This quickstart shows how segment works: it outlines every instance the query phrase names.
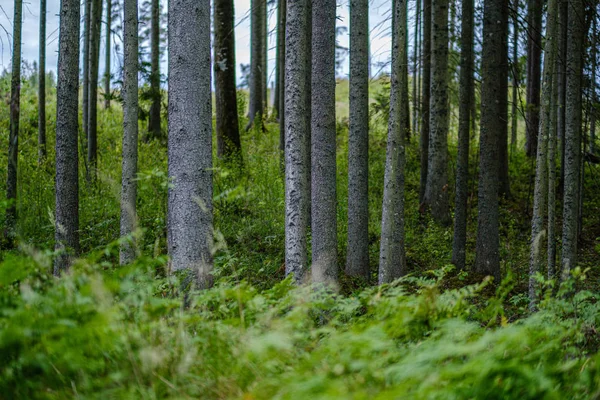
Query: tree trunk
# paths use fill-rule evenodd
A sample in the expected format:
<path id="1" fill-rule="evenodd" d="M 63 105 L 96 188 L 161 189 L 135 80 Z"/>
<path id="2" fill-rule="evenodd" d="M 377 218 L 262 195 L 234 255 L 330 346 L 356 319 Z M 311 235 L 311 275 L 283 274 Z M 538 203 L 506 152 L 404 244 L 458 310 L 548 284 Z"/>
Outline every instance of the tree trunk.
<path id="1" fill-rule="evenodd" d="M 423 66 L 422 85 L 423 91 L 421 105 L 421 124 L 420 147 L 420 179 L 419 200 L 420 204 L 424 202 L 427 182 L 429 151 L 430 108 L 431 72 L 431 18 L 432 14 L 431 9 L 431 0 L 423 0 L 423 37 L 422 54 Z"/>
<path id="2" fill-rule="evenodd" d="M 541 60 L 541 45 L 542 41 L 541 34 L 542 26 L 543 0 L 528 0 L 527 7 L 527 26 L 528 30 L 527 53 L 527 85 L 526 98 L 527 104 L 526 119 L 527 123 L 526 128 L 526 155 L 533 158 L 536 154 L 537 138 L 539 123 L 540 90 Z"/>
<path id="3" fill-rule="evenodd" d="M 87 178 L 88 182 L 95 181 L 97 165 L 97 114 L 98 92 L 98 81 L 100 38 L 100 34 L 102 11 L 102 0 L 92 0 L 90 23 L 91 23 L 90 42 L 90 51 L 88 92 L 89 96 L 88 111 L 88 148 L 87 158 L 89 170 Z"/>
<path id="4" fill-rule="evenodd" d="M 493 276 L 496 282 L 500 282 L 499 236 L 499 212 L 498 205 L 499 165 L 498 144 L 506 125 L 500 119 L 506 112 L 507 104 L 498 101 L 498 94 L 506 87 L 508 50 L 507 45 L 508 3 L 492 0 L 485 0 L 484 4 L 483 25 L 483 38 L 481 68 L 482 83 L 481 90 L 480 149 L 478 207 L 478 222 L 476 248 L 475 272 Z"/>
<path id="5" fill-rule="evenodd" d="M 275 79 L 275 89 L 273 107 L 273 111 L 276 118 L 279 118 L 282 113 L 283 99 L 283 90 L 282 86 L 284 83 L 283 77 L 285 58 L 285 42 L 286 0 L 278 0 L 277 29 L 276 54 Z M 283 149 L 283 141 L 280 141 L 281 149 Z"/>
<path id="6" fill-rule="evenodd" d="M 512 90 L 511 119 L 511 158 L 516 150 L 517 135 L 518 123 L 518 119 L 519 85 L 520 74 L 519 69 L 518 49 L 519 43 L 519 33 L 518 12 L 519 0 L 514 0 L 513 7 L 514 8 L 512 18 L 513 35 L 512 54 L 511 63 L 512 61 Z"/>
<path id="7" fill-rule="evenodd" d="M 106 9 L 107 13 L 106 20 L 106 36 L 105 59 L 104 89 L 104 103 L 105 109 L 110 109 L 111 79 L 111 51 L 112 17 L 112 0 L 106 0 Z"/>
<path id="8" fill-rule="evenodd" d="M 79 62 L 80 2 L 76 0 L 62 0 L 60 8 L 59 41 L 59 47 L 57 77 L 56 153 L 55 249 L 58 253 L 54 261 L 54 275 L 58 276 L 63 271 L 69 267 L 73 256 L 77 255 L 79 250 L 79 222 L 78 213 L 79 209 L 78 190 L 78 104 L 79 78 Z"/>
<path id="9" fill-rule="evenodd" d="M 169 62 L 169 114 L 168 153 L 169 175 L 172 180 L 168 195 L 168 243 L 172 271 L 187 270 L 191 272 L 200 288 L 205 288 L 211 285 L 213 228 L 212 205 L 213 186 L 212 181 L 212 120 L 211 77 L 210 0 L 169 0 L 169 47 L 168 52 Z"/>
<path id="10" fill-rule="evenodd" d="M 47 11 L 46 0 L 40 0 L 40 18 L 39 41 L 39 67 L 38 90 L 38 163 L 40 163 L 46 158 L 46 86 L 45 82 L 46 74 L 46 13 Z"/>
<path id="11" fill-rule="evenodd" d="M 160 0 L 152 0 L 151 11 L 151 65 L 150 86 L 152 103 L 149 114 L 148 133 L 148 138 L 153 139 L 158 139 L 162 137 L 161 124 L 161 102 L 160 79 L 160 26 L 159 22 L 160 18 Z M 237 122 L 237 113 L 236 120 Z"/>
<path id="12" fill-rule="evenodd" d="M 7 190 L 7 199 L 9 202 L 6 212 L 6 230 L 5 234 L 6 238 L 9 242 L 13 241 L 16 235 L 17 211 L 17 207 L 18 151 L 19 121 L 20 115 L 21 69 L 22 15 L 23 0 L 15 0 L 14 5 L 13 32 L 13 49 L 12 60 L 10 114 L 9 121 L 10 127 L 8 149 Z"/>
<path id="13" fill-rule="evenodd" d="M 137 183 L 136 179 L 138 154 L 138 7 L 137 0 L 124 0 L 124 39 L 123 96 L 123 128 L 122 161 L 121 204 L 120 237 L 133 235 L 137 224 L 136 202 L 137 196 Z M 120 251 L 120 265 L 128 264 L 135 259 L 137 251 L 134 237 L 122 244 Z"/>
<path id="14" fill-rule="evenodd" d="M 447 146 L 448 124 L 448 6 L 448 0 L 433 0 L 432 16 L 433 24 L 432 30 L 431 87 L 430 112 L 430 126 L 429 155 L 427 181 L 424 203 L 431 208 L 431 214 L 434 220 L 443 225 L 448 225 L 451 221 L 449 209 L 448 176 L 448 151 Z"/>
<path id="15" fill-rule="evenodd" d="M 216 114 L 217 154 L 220 158 L 229 159 L 233 157 L 241 157 L 241 146 L 237 108 L 237 93 L 235 73 L 236 64 L 235 59 L 234 10 L 234 0 L 214 0 L 214 58 Z"/>
<path id="16" fill-rule="evenodd" d="M 558 189 L 559 193 L 563 193 L 564 183 L 564 151 L 565 137 L 566 85 L 566 56 L 568 36 L 568 0 L 559 0 L 559 27 L 558 50 L 558 95 L 557 135 L 558 137 L 558 158 L 560 162 L 560 171 Z"/>
<path id="17" fill-rule="evenodd" d="M 596 151 L 596 116 L 597 112 L 596 107 L 597 103 L 596 90 L 596 71 L 597 65 L 596 61 L 597 51 L 597 42 L 596 19 L 594 16 L 592 23 L 591 52 L 591 73 L 592 75 L 590 84 L 591 88 L 591 95 L 590 120 L 589 152 L 593 155 Z"/>
<path id="18" fill-rule="evenodd" d="M 473 52 L 474 20 L 474 7 L 473 0 L 465 0 L 462 4 L 461 39 L 461 51 L 459 85 L 459 116 L 458 139 L 458 149 L 456 183 L 455 214 L 452 261 L 459 269 L 465 269 L 467 224 L 467 204 L 468 196 L 470 129 L 473 77 Z"/>
<path id="19" fill-rule="evenodd" d="M 369 62 L 368 57 L 369 25 L 368 0 L 351 0 L 350 5 L 350 77 L 348 159 L 348 234 L 346 268 L 346 275 L 362 277 L 367 282 L 369 277 L 368 198 L 368 156 L 369 134 L 369 115 L 368 111 L 369 99 L 368 89 L 369 85 L 368 66 Z"/>
<path id="20" fill-rule="evenodd" d="M 421 0 L 415 0 L 415 23 L 413 47 L 413 73 L 412 82 L 413 86 L 412 91 L 412 104 L 413 108 L 412 112 L 413 116 L 412 119 L 413 123 L 412 124 L 415 135 L 418 131 L 418 113 L 419 103 L 418 80 L 419 82 L 418 74 L 419 62 L 418 64 L 419 50 L 420 22 L 421 12 L 420 8 L 421 4 Z"/>
<path id="21" fill-rule="evenodd" d="M 266 34 L 266 29 L 265 25 L 266 17 L 266 0 L 251 0 L 251 46 L 250 75 L 249 120 L 246 129 L 249 130 L 258 114 L 261 121 L 264 115 L 264 106 L 265 102 L 263 98 L 264 94 L 263 84 L 265 83 L 264 75 L 266 66 L 263 64 L 265 60 L 264 53 L 266 52 L 264 35 Z"/>
<path id="22" fill-rule="evenodd" d="M 83 131 L 82 146 L 85 145 L 85 151 L 83 147 L 81 152 L 86 151 L 87 155 L 88 125 L 89 96 L 90 46 L 90 27 L 92 2 L 96 0 L 84 0 L 84 14 L 83 37 L 83 51 L 82 55 L 83 61 L 82 60 L 83 68 L 82 73 L 83 77 L 82 88 L 82 117 Z M 87 164 L 86 162 L 86 175 L 87 173 Z"/>
<path id="23" fill-rule="evenodd" d="M 580 192 L 579 191 L 582 111 L 581 94 L 583 67 L 583 59 L 585 32 L 582 10 L 584 10 L 583 0 L 569 0 L 568 5 L 568 36 L 566 66 L 566 96 L 564 162 L 563 230 L 562 243 L 562 266 L 563 278 L 568 276 L 570 270 L 576 266 L 577 260 L 578 214 Z"/>
<path id="24" fill-rule="evenodd" d="M 308 157 L 307 153 L 309 129 L 306 116 L 306 110 L 308 102 L 307 95 L 308 42 L 309 0 L 297 0 L 289 3 L 287 9 L 285 69 L 286 81 L 284 102 L 285 100 L 285 204 L 286 208 L 285 227 L 285 265 L 286 275 L 292 275 L 295 283 L 302 283 L 307 269 L 307 247 L 309 182 Z"/>
<path id="25" fill-rule="evenodd" d="M 404 196 L 405 140 L 409 117 L 403 103 L 409 100 L 403 88 L 408 77 L 407 66 L 404 62 L 406 49 L 407 18 L 407 5 L 406 0 L 395 0 L 392 34 L 392 65 L 391 76 L 390 109 L 388 125 L 388 132 L 382 213 L 381 241 L 380 250 L 378 280 L 379 284 L 388 283 L 406 274 L 404 223 Z"/>

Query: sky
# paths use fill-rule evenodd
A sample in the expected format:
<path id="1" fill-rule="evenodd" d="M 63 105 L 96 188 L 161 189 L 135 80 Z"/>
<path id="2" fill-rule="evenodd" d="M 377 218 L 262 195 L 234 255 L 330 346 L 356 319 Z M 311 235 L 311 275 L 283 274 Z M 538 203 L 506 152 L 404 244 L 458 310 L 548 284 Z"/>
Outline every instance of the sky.
<path id="1" fill-rule="evenodd" d="M 391 1 L 387 0 L 370 0 L 371 55 L 373 75 L 378 72 L 378 64 L 389 60 L 391 42 L 389 17 Z M 236 58 L 238 83 L 241 75 L 240 64 L 249 64 L 250 60 L 250 0 L 235 0 L 236 26 L 235 30 L 236 38 Z M 23 38 L 22 45 L 23 59 L 32 62 L 38 59 L 39 45 L 39 1 L 24 2 L 23 19 Z M 10 68 L 12 45 L 13 0 L 0 0 L 0 70 Z M 47 0 L 47 69 L 55 72 L 58 58 L 58 16 L 60 0 Z M 269 10 L 269 74 L 270 86 L 274 79 L 276 32 L 276 8 Z M 337 27 L 349 27 L 348 0 L 338 0 L 337 14 L 338 18 Z M 119 69 L 123 56 L 113 49 L 112 66 L 113 73 Z M 349 43 L 348 30 L 343 34 L 337 36 L 338 44 L 347 48 Z M 348 75 L 348 57 L 338 73 L 343 77 Z M 161 63 L 161 73 L 166 75 L 167 69 L 167 55 L 165 54 Z M 113 43 L 120 44 L 119 49 L 123 48 L 119 35 L 113 35 Z M 101 54 L 104 54 L 105 40 L 105 34 L 102 32 L 101 47 Z M 104 56 L 100 56 L 100 77 L 104 69 Z M 167 2 L 163 0 L 161 5 L 165 10 Z M 104 33 L 105 25 L 101 28 Z"/>

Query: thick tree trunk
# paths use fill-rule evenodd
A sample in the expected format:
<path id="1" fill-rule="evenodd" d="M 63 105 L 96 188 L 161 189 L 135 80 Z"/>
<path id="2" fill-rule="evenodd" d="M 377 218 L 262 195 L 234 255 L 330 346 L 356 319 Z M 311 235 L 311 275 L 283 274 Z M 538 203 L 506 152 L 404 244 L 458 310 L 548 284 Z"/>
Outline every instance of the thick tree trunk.
<path id="1" fill-rule="evenodd" d="M 285 70 L 286 80 L 284 101 L 285 101 L 285 202 L 286 209 L 285 226 L 285 265 L 286 275 L 292 275 L 296 283 L 302 283 L 307 269 L 307 246 L 309 183 L 308 157 L 307 153 L 309 129 L 306 114 L 308 101 L 307 96 L 307 61 L 309 45 L 307 32 L 308 26 L 309 0 L 298 0 L 289 2 L 287 9 Z"/>
<path id="2" fill-rule="evenodd" d="M 11 77 L 11 93 L 9 125 L 10 123 L 8 150 L 7 187 L 6 191 L 9 204 L 6 210 L 6 229 L 5 233 L 6 239 L 12 242 L 16 235 L 17 211 L 17 206 L 18 152 L 19 121 L 20 113 L 21 69 L 22 13 L 23 0 L 15 0 L 14 5 L 13 32 L 13 47 Z"/>
<path id="3" fill-rule="evenodd" d="M 348 234 L 346 268 L 346 275 L 362 277 L 366 282 L 369 277 L 368 199 L 368 156 L 369 134 L 369 118 L 368 107 L 369 103 L 368 48 L 369 39 L 368 0 L 351 0 L 350 5 L 350 78 L 348 160 Z"/>
<path id="4" fill-rule="evenodd" d="M 566 97 L 564 163 L 563 229 L 562 244 L 562 268 L 563 278 L 567 276 L 572 268 L 576 267 L 577 259 L 578 214 L 580 195 L 579 187 L 580 167 L 582 109 L 581 94 L 583 67 L 583 58 L 585 34 L 585 26 L 583 13 L 584 7 L 583 0 L 569 0 L 568 5 L 568 36 L 566 66 Z"/>
<path id="5" fill-rule="evenodd" d="M 168 195 L 168 244 L 172 271 L 187 270 L 191 272 L 200 288 L 205 288 L 211 285 L 213 237 L 212 214 L 212 132 L 211 75 L 210 4 L 209 0 L 169 0 L 169 46 L 168 52 L 169 76 L 169 117 L 168 152 L 169 176 L 172 180 Z"/>
<path id="6" fill-rule="evenodd" d="M 448 151 L 447 147 L 448 123 L 448 0 L 433 0 L 432 17 L 433 23 L 432 32 L 431 85 L 429 159 L 428 164 L 427 182 L 424 203 L 431 208 L 431 214 L 434 220 L 443 225 L 448 225 L 451 221 L 449 209 L 448 174 Z"/>
<path id="7" fill-rule="evenodd" d="M 39 67 L 38 90 L 38 163 L 40 163 L 46 158 L 46 85 L 45 81 L 46 75 L 46 12 L 47 8 L 46 4 L 46 0 L 40 0 L 40 13 L 39 46 Z"/>
<path id="8" fill-rule="evenodd" d="M 89 96 L 88 111 L 88 146 L 87 150 L 88 172 L 87 178 L 88 182 L 94 181 L 96 177 L 97 161 L 97 115 L 98 93 L 98 82 L 100 39 L 102 11 L 102 0 L 92 0 L 90 23 L 91 23 L 90 42 L 90 51 L 88 92 Z"/>
<path id="9" fill-rule="evenodd" d="M 431 0 L 423 0 L 423 39 L 422 52 L 423 68 L 422 83 L 423 91 L 421 105 L 421 124 L 420 147 L 420 179 L 419 202 L 424 203 L 427 184 L 429 149 L 430 113 L 431 70 L 431 18 L 432 14 L 431 9 Z"/>
<path id="10" fill-rule="evenodd" d="M 478 222 L 476 248 L 475 272 L 482 274 L 491 275 L 499 282 L 500 278 L 499 239 L 499 212 L 498 205 L 499 165 L 498 144 L 503 132 L 506 128 L 506 121 L 501 121 L 502 115 L 506 114 L 507 104 L 498 101 L 498 95 L 506 86 L 508 68 L 507 63 L 508 56 L 507 43 L 508 9 L 508 3 L 491 0 L 485 0 L 484 4 L 483 25 L 483 39 L 481 69 L 482 82 L 481 95 L 480 148 L 478 210 Z"/>
<path id="11" fill-rule="evenodd" d="M 121 204 L 120 237 L 132 235 L 136 229 L 137 219 L 136 207 L 137 191 L 137 183 L 136 179 L 138 154 L 138 19 L 138 7 L 137 0 L 124 0 L 124 56 L 123 79 L 123 128 L 122 161 Z M 120 251 L 120 264 L 128 264 L 134 260 L 137 252 L 134 237 L 122 244 Z"/>
<path id="12" fill-rule="evenodd" d="M 78 192 L 78 103 L 79 77 L 79 62 L 80 4 L 79 0 L 62 0 L 60 8 L 59 46 L 57 78 L 56 155 L 55 249 L 59 252 L 54 261 L 54 275 L 58 275 L 70 265 L 73 256 L 77 255 L 79 250 L 79 222 L 78 213 L 79 209 Z"/>
<path id="13" fill-rule="evenodd" d="M 106 109 L 110 108 L 111 79 L 111 52 L 112 48 L 111 45 L 112 23 L 112 0 L 106 0 L 106 9 L 107 13 L 106 20 L 106 35 L 105 58 L 105 63 L 104 86 L 104 105 Z"/>
<path id="14" fill-rule="evenodd" d="M 236 64 L 235 59 L 234 10 L 234 0 L 214 0 L 214 58 L 216 114 L 217 154 L 220 158 L 229 159 L 233 157 L 241 157 L 241 146 L 237 108 L 237 93 L 235 73 Z"/>
<path id="15" fill-rule="evenodd" d="M 338 280 L 337 253 L 337 209 L 336 186 L 336 127 L 335 94 L 336 82 L 335 78 L 336 0 L 313 0 L 313 16 L 312 23 L 314 39 L 311 46 L 313 55 L 312 70 L 312 114 L 311 118 L 312 150 L 311 154 L 312 172 L 311 182 L 312 212 L 312 263 L 311 270 L 313 283 L 336 285 Z"/>
<path id="16" fill-rule="evenodd" d="M 454 265 L 461 269 L 465 268 L 467 224 L 467 204 L 468 196 L 470 129 L 473 77 L 473 47 L 474 25 L 474 7 L 473 0 L 465 0 L 462 4 L 461 43 L 461 52 L 459 86 L 459 116 L 458 139 L 458 149 L 456 183 L 455 214 L 452 261 Z"/>
<path id="17" fill-rule="evenodd" d="M 408 100 L 404 88 L 408 75 L 407 66 L 404 62 L 406 49 L 407 17 L 407 5 L 406 0 L 395 0 L 392 34 L 392 65 L 391 76 L 390 109 L 388 125 L 388 132 L 382 213 L 382 222 L 378 280 L 379 284 L 388 283 L 406 274 L 404 223 L 404 195 L 405 141 L 409 116 L 404 105 Z"/>
<path id="18" fill-rule="evenodd" d="M 257 115 L 262 120 L 265 111 L 264 107 L 265 101 L 263 98 L 265 90 L 263 86 L 265 82 L 264 76 L 266 67 L 264 64 L 265 58 L 264 53 L 266 53 L 265 43 L 266 27 L 266 0 L 251 0 L 251 48 L 250 75 L 249 118 L 247 129 L 251 127 Z"/>
<path id="19" fill-rule="evenodd" d="M 148 132 L 147 136 L 151 139 L 157 139 L 162 137 L 161 124 L 161 102 L 160 79 L 160 26 L 159 22 L 160 18 L 160 0 L 152 0 L 151 9 L 151 73 L 150 77 L 151 95 L 152 102 L 149 114 Z M 237 121 L 237 113 L 236 118 Z"/>
<path id="20" fill-rule="evenodd" d="M 542 40 L 541 36 L 542 26 L 543 0 L 528 0 L 527 7 L 527 26 L 528 30 L 527 53 L 527 83 L 526 98 L 527 104 L 526 119 L 527 123 L 526 128 L 526 154 L 530 157 L 535 157 L 536 153 L 537 138 L 539 123 L 540 90 L 541 66 L 541 46 Z"/>

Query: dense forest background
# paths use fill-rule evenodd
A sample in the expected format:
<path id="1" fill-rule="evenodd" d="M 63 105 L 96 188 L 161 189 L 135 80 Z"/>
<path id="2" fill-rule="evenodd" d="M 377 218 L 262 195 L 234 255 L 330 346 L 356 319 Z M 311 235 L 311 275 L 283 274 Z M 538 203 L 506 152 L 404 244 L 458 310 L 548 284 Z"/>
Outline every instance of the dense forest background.
<path id="1" fill-rule="evenodd" d="M 0 149 L 0 189 L 7 195 L 0 202 L 0 398 L 238 398 L 243 399 L 596 398 L 600 396 L 600 200 L 596 121 L 598 114 L 598 1 L 589 0 L 466 1 L 394 0 L 385 15 L 391 20 L 389 62 L 372 60 L 368 1 L 297 0 L 251 1 L 251 63 L 236 64 L 234 0 L 174 0 L 162 5 L 156 0 L 61 0 L 58 66 L 46 64 L 46 13 L 40 12 L 39 58 L 21 59 L 23 0 L 15 0 L 11 25 L 2 27 L 12 49 L 12 65 L 0 75 Z M 335 22 L 340 7 L 350 7 L 346 28 Z M 276 29 L 267 29 L 267 15 L 276 16 Z M 348 27 L 349 47 L 339 44 Z"/>

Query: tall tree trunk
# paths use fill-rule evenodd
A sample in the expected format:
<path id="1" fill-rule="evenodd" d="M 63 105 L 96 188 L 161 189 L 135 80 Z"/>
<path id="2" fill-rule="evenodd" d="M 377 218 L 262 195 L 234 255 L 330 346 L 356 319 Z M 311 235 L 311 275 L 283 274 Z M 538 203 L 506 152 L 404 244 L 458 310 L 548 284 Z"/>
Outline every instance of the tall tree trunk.
<path id="1" fill-rule="evenodd" d="M 168 153 L 169 175 L 172 181 L 168 194 L 168 243 L 172 271 L 187 270 L 191 272 L 200 288 L 205 288 L 211 285 L 213 228 L 212 203 L 213 188 L 212 181 L 212 120 L 211 77 L 210 0 L 169 0 L 169 38 L 168 43 L 169 86 Z"/>
<path id="2" fill-rule="evenodd" d="M 455 212 L 452 262 L 460 269 L 465 269 L 467 224 L 467 204 L 468 196 L 470 129 L 473 77 L 473 47 L 474 25 L 474 7 L 473 0 L 463 0 L 462 5 L 461 38 L 461 51 L 459 85 L 459 116 L 458 139 L 458 149 L 456 183 Z"/>
<path id="3" fill-rule="evenodd" d="M 263 35 L 262 33 L 263 43 L 263 49 L 262 55 L 263 59 L 262 63 L 263 67 L 262 76 L 263 81 L 262 85 L 263 91 L 262 99 L 264 104 L 264 108 L 265 118 L 268 114 L 269 105 L 268 92 L 268 48 L 269 50 L 268 41 L 269 32 L 268 27 L 268 11 L 269 1 L 265 0 L 264 13 L 264 20 L 262 25 Z"/>
<path id="4" fill-rule="evenodd" d="M 112 0 L 106 0 L 106 9 L 107 13 L 106 20 L 106 36 L 105 59 L 104 89 L 104 105 L 106 109 L 110 108 L 111 80 L 111 52 L 112 48 L 111 45 L 112 23 Z"/>
<path id="5" fill-rule="evenodd" d="M 46 87 L 45 81 L 46 75 L 46 13 L 47 11 L 46 0 L 40 0 L 39 49 L 39 67 L 38 90 L 38 163 L 41 163 L 46 157 Z"/>
<path id="6" fill-rule="evenodd" d="M 308 0 L 307 32 L 306 30 L 307 40 L 306 75 L 306 103 L 305 114 L 307 131 L 306 146 L 306 151 L 305 155 L 306 159 L 308 185 L 307 188 L 308 192 L 307 209 L 308 227 L 311 228 L 312 224 L 312 218 L 311 205 L 312 197 L 311 193 L 312 187 L 311 183 L 312 175 L 312 159 L 311 155 L 312 151 L 312 64 L 313 60 L 312 51 L 312 22 L 313 8 L 312 6 L 313 0 Z"/>
<path id="7" fill-rule="evenodd" d="M 93 0 L 92 4 L 90 21 L 91 25 L 90 40 L 89 83 L 89 87 L 88 92 L 89 96 L 88 111 L 88 150 L 87 154 L 88 168 L 88 182 L 94 180 L 96 176 L 97 162 L 97 114 L 98 92 L 98 80 L 100 40 L 100 34 L 102 11 L 102 0 Z"/>
<path id="8" fill-rule="evenodd" d="M 10 127 L 8 149 L 7 188 L 7 198 L 9 204 L 6 210 L 6 230 L 5 235 L 8 240 L 12 242 L 16 235 L 17 211 L 17 186 L 19 121 L 20 113 L 21 70 L 22 14 L 23 0 L 15 0 L 14 5 L 13 32 L 13 49 L 12 60 L 10 114 L 9 121 Z"/>
<path id="9" fill-rule="evenodd" d="M 287 12 L 285 69 L 286 80 L 284 101 L 285 107 L 285 203 L 286 210 L 285 225 L 285 265 L 286 275 L 292 275 L 295 282 L 302 283 L 307 269 L 307 246 L 309 183 L 308 156 L 308 141 L 309 129 L 306 114 L 308 101 L 307 96 L 307 60 L 310 42 L 308 42 L 309 0 L 296 0 L 288 3 Z"/>
<path id="10" fill-rule="evenodd" d="M 451 221 L 449 209 L 448 176 L 448 151 L 447 146 L 448 122 L 448 0 L 433 0 L 432 19 L 433 20 L 431 49 L 432 53 L 431 64 L 431 73 L 430 126 L 429 155 L 427 181 L 424 203 L 431 208 L 431 214 L 434 220 L 443 225 L 448 225 Z"/>
<path id="11" fill-rule="evenodd" d="M 592 26 L 591 49 L 591 73 L 592 75 L 590 84 L 591 88 L 591 92 L 590 122 L 589 152 L 593 155 L 596 151 L 596 115 L 597 113 L 596 108 L 597 104 L 596 87 L 596 72 L 597 64 L 596 60 L 597 54 L 597 40 L 596 21 L 596 17 L 593 17 Z"/>
<path id="12" fill-rule="evenodd" d="M 368 163 L 369 123 L 368 104 L 369 106 L 368 45 L 369 41 L 368 0 L 351 0 L 350 5 L 350 78 L 348 160 L 348 234 L 346 268 L 346 275 L 362 277 L 366 282 L 369 277 L 368 200 Z"/>
<path id="13" fill-rule="evenodd" d="M 137 183 L 136 179 L 138 155 L 138 7 L 137 0 L 124 0 L 124 56 L 123 79 L 123 127 L 122 160 L 121 205 L 120 236 L 125 237 L 134 233 L 137 221 L 136 205 L 137 193 Z M 120 264 L 127 264 L 133 261 L 137 254 L 135 240 L 132 238 L 122 244 L 120 251 Z"/>
<path id="14" fill-rule="evenodd" d="M 250 129 L 258 113 L 262 122 L 265 110 L 264 108 L 265 102 L 263 98 L 264 94 L 263 84 L 265 83 L 264 75 L 266 66 L 263 64 L 265 60 L 264 53 L 266 52 L 264 35 L 266 34 L 265 22 L 266 20 L 266 0 L 251 0 L 251 46 L 250 75 L 249 120 L 246 129 Z"/>
<path id="15" fill-rule="evenodd" d="M 563 231 L 562 242 L 562 267 L 563 277 L 568 276 L 570 270 L 576 266 L 577 260 L 578 214 L 580 191 L 579 193 L 582 112 L 581 92 L 583 68 L 583 58 L 585 34 L 585 26 L 583 13 L 584 7 L 583 0 L 569 0 L 568 5 L 568 36 L 566 66 L 566 97 L 564 161 Z"/>
<path id="16" fill-rule="evenodd" d="M 235 47 L 234 24 L 234 0 L 214 0 L 214 60 L 216 112 L 217 156 L 228 159 L 234 156 L 241 157 L 241 146 L 237 108 L 237 93 L 235 73 Z"/>
<path id="17" fill-rule="evenodd" d="M 148 138 L 153 139 L 157 139 L 162 137 L 161 126 L 161 102 L 160 79 L 160 5 L 159 0 L 152 0 L 151 9 L 151 68 L 150 83 L 151 97 L 152 101 L 149 113 L 148 134 Z M 237 113 L 236 120 L 237 122 Z"/>
<path id="18" fill-rule="evenodd" d="M 283 88 L 281 87 L 283 83 L 283 77 L 285 58 L 285 37 L 286 5 L 286 0 L 278 0 L 277 13 L 277 28 L 276 51 L 275 80 L 275 89 L 273 107 L 274 115 L 279 119 L 282 110 L 283 100 Z"/>
<path id="19" fill-rule="evenodd" d="M 423 66 L 422 85 L 423 91 L 421 105 L 421 124 L 420 147 L 420 169 L 419 202 L 424 203 L 427 182 L 429 151 L 430 112 L 431 69 L 431 28 L 432 30 L 431 18 L 432 14 L 431 9 L 431 0 L 423 0 L 423 37 L 422 54 Z"/>
<path id="20" fill-rule="evenodd" d="M 510 197 L 509 161 L 508 142 L 508 73 L 505 79 L 497 94 L 497 101 L 505 106 L 501 111 L 500 119 L 498 121 L 502 128 L 500 132 L 500 136 L 498 144 L 499 170 L 499 184 L 498 188 L 500 196 L 506 198 Z M 505 42 L 508 47 L 508 23 L 506 29 L 506 35 Z M 508 50 L 507 53 L 507 59 L 504 64 L 508 70 Z"/>
<path id="21" fill-rule="evenodd" d="M 83 131 L 82 146 L 85 145 L 85 150 L 82 148 L 82 153 L 84 150 L 87 155 L 88 122 L 89 100 L 89 93 L 90 49 L 91 14 L 92 2 L 96 0 L 84 0 L 84 14 L 83 37 L 83 51 L 82 56 L 83 60 L 82 62 L 83 66 L 82 71 L 83 78 L 82 87 L 82 117 Z M 86 173 L 88 172 L 86 162 Z"/>
<path id="22" fill-rule="evenodd" d="M 337 209 L 336 186 L 336 110 L 335 91 L 336 85 L 335 72 L 336 18 L 336 0 L 313 0 L 313 14 L 312 23 L 314 40 L 312 42 L 312 114 L 311 119 L 312 149 L 311 153 L 312 161 L 311 193 L 312 217 L 312 268 L 312 282 L 336 285 L 338 280 L 337 253 Z"/>
<path id="23" fill-rule="evenodd" d="M 540 271 L 547 259 L 544 250 L 544 246 L 547 242 L 546 236 L 545 221 L 548 190 L 548 137 L 551 131 L 551 108 L 554 70 L 556 51 L 555 41 L 556 35 L 557 0 L 550 0 L 547 21 L 543 75 L 541 113 L 541 120 L 538 137 L 534 199 L 530 255 L 529 288 L 530 309 L 535 308 L 538 287 L 536 274 Z"/>
<path id="24" fill-rule="evenodd" d="M 512 23 L 513 31 L 512 56 L 511 58 L 512 66 L 512 85 L 511 124 L 511 158 L 516 149 L 518 122 L 518 109 L 519 95 L 518 97 L 520 75 L 519 70 L 518 48 L 519 42 L 519 24 L 518 20 L 519 0 L 514 0 L 513 5 Z"/>
<path id="25" fill-rule="evenodd" d="M 560 171 L 558 189 L 560 194 L 563 192 L 564 184 L 564 152 L 565 136 L 566 88 L 566 76 L 567 72 L 566 67 L 567 43 L 568 39 L 568 0 L 559 0 L 559 27 L 558 50 L 558 101 L 557 129 L 558 143 L 558 157 L 560 164 Z"/>
<path id="26" fill-rule="evenodd" d="M 419 103 L 418 80 L 419 82 L 418 74 L 419 62 L 418 64 L 419 52 L 420 19 L 421 15 L 421 0 L 415 0 L 415 24 L 413 46 L 413 71 L 412 82 L 413 86 L 412 91 L 412 97 L 413 115 L 412 119 L 413 123 L 413 129 L 416 135 L 418 131 L 418 113 Z"/>
<path id="27" fill-rule="evenodd" d="M 536 155 L 537 138 L 539 121 L 541 58 L 541 45 L 542 41 L 541 34 L 542 26 L 543 0 L 528 0 L 527 7 L 527 26 L 528 30 L 527 53 L 527 84 L 526 99 L 527 103 L 526 118 L 526 153 L 530 158 Z"/>
<path id="28" fill-rule="evenodd" d="M 478 207 L 478 220 L 476 248 L 475 272 L 482 274 L 491 275 L 499 282 L 500 278 L 499 239 L 499 213 L 498 204 L 499 166 L 498 143 L 507 124 L 499 119 L 506 113 L 507 104 L 498 101 L 498 95 L 502 89 L 506 87 L 508 50 L 507 45 L 508 3 L 494 0 L 484 0 L 483 27 L 483 38 L 481 68 L 482 83 L 481 90 L 480 149 Z"/>
<path id="29" fill-rule="evenodd" d="M 384 186 L 380 251 L 378 280 L 379 284 L 390 282 L 406 274 L 404 223 L 404 195 L 405 141 L 409 116 L 403 103 L 409 101 L 404 88 L 408 76 L 407 66 L 404 62 L 406 49 L 407 19 L 407 5 L 406 0 L 394 0 L 394 6 L 392 24 L 392 59 L 390 105 Z"/>
<path id="30" fill-rule="evenodd" d="M 59 252 L 54 261 L 54 275 L 58 275 L 70 265 L 73 256 L 77 255 L 79 250 L 79 222 L 78 213 L 79 209 L 78 188 L 78 102 L 79 80 L 79 62 L 80 4 L 79 0 L 62 0 L 60 8 L 59 45 L 57 76 L 56 155 L 55 206 L 55 249 Z"/>

